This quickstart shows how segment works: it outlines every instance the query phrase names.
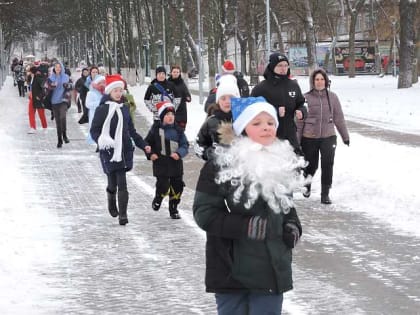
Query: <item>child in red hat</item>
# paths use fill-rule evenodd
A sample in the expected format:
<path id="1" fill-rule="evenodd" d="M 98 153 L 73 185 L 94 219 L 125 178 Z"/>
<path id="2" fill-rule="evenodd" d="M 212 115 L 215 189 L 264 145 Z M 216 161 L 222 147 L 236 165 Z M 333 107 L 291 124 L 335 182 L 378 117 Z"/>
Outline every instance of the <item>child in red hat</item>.
<path id="1" fill-rule="evenodd" d="M 150 154 L 150 147 L 136 131 L 131 119 L 128 107 L 124 105 L 123 90 L 124 92 L 124 80 L 119 74 L 106 76 L 105 81 L 106 81 L 105 94 L 95 112 L 90 130 L 91 137 L 98 145 L 99 151 L 99 155 L 104 172 L 107 176 L 108 182 L 107 186 L 108 208 L 109 212 L 112 217 L 119 217 L 119 224 L 124 225 L 128 223 L 127 212 L 128 199 L 129 195 L 127 189 L 126 172 L 131 170 L 133 166 L 133 157 L 134 147 L 132 141 L 133 140 L 136 146 Z"/>
<path id="2" fill-rule="evenodd" d="M 157 110 L 160 120 L 154 123 L 145 139 L 151 145 L 151 152 L 147 158 L 153 161 L 153 174 L 156 178 L 156 187 L 155 196 L 152 203 L 152 207 L 155 211 L 159 210 L 164 197 L 169 194 L 169 211 L 171 219 L 181 219 L 177 207 L 180 202 L 183 189 L 185 185 L 183 181 L 183 159 L 188 153 L 189 144 L 182 128 L 175 124 L 175 106 L 169 101 L 163 101 L 156 104 Z"/>

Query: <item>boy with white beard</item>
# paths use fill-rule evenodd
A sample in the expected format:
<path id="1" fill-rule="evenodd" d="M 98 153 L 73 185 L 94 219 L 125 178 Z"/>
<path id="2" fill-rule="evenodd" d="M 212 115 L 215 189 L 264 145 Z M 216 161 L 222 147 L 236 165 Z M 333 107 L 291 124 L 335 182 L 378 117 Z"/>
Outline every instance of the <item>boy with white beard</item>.
<path id="1" fill-rule="evenodd" d="M 302 157 L 297 156 L 289 142 L 277 139 L 276 134 L 278 123 L 276 111 L 263 97 L 232 98 L 233 124 L 225 124 L 219 130 L 221 142 L 226 145 L 217 147 L 214 160 L 210 160 L 203 166 L 197 185 L 193 208 L 194 217 L 198 225 L 207 232 L 206 259 L 206 291 L 215 293 L 218 314 L 281 314 L 283 293 L 292 289 L 292 272 L 291 268 L 292 252 L 302 233 L 302 228 L 291 197 L 294 190 L 301 189 L 305 183 L 301 170 L 305 163 Z"/>

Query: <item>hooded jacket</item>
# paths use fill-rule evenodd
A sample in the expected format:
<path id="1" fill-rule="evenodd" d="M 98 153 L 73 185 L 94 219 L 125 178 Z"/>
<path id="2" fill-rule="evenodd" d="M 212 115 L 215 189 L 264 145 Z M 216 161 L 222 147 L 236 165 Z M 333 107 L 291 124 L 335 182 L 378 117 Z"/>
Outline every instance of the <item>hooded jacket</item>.
<path id="1" fill-rule="evenodd" d="M 278 116 L 279 126 L 277 130 L 277 137 L 280 139 L 287 139 L 295 149 L 299 147 L 299 145 L 296 134 L 295 113 L 296 110 L 300 110 L 305 118 L 307 112 L 304 105 L 305 101 L 300 88 L 296 80 L 292 80 L 286 75 L 276 75 L 268 65 L 264 73 L 265 80 L 256 85 L 251 92 L 251 96 L 263 96 L 267 101 L 269 103 L 275 107 Z M 284 106 L 286 109 L 284 118 L 279 116 L 279 107 Z"/>
<path id="2" fill-rule="evenodd" d="M 340 102 L 336 94 L 330 91 L 326 87 L 322 90 L 316 90 L 314 86 L 314 78 L 317 73 L 322 73 L 328 85 L 329 80 L 325 71 L 321 69 L 318 69 L 310 75 L 310 82 L 311 90 L 305 94 L 308 107 L 308 113 L 304 120 L 297 122 L 297 133 L 299 142 L 301 141 L 302 137 L 315 139 L 331 137 L 335 135 L 335 127 L 336 127 L 343 141 L 349 140 L 349 136 Z"/>
<path id="3" fill-rule="evenodd" d="M 72 87 L 69 76 L 65 73 L 65 69 L 62 63 L 58 63 L 61 65 L 61 71 L 59 75 L 54 72 L 51 74 L 48 80 L 49 85 L 49 89 L 53 89 L 51 100 L 51 105 L 56 105 L 60 104 L 64 102 L 70 105 L 71 103 L 71 96 L 70 91 Z M 57 63 L 53 66 L 55 67 Z"/>

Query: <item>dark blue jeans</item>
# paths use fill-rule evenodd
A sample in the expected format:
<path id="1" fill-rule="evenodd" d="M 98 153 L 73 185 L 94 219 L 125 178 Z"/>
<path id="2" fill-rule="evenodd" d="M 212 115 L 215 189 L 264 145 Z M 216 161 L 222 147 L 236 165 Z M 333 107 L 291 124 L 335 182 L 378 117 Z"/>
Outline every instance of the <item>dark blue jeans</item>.
<path id="1" fill-rule="evenodd" d="M 283 294 L 275 295 L 251 293 L 245 293 L 225 294 L 215 293 L 218 315 L 280 315 L 282 311 Z"/>

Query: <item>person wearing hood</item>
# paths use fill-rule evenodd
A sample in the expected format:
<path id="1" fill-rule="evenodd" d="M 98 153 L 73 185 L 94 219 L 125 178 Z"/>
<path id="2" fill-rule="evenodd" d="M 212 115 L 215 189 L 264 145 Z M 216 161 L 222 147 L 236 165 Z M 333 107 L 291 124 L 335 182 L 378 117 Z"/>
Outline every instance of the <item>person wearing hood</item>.
<path id="1" fill-rule="evenodd" d="M 185 130 L 187 122 L 187 103 L 191 102 L 191 95 L 181 75 L 181 69 L 179 65 L 174 65 L 171 69 L 171 73 L 168 81 L 173 83 L 176 89 L 176 93 L 180 98 L 179 105 L 175 113 L 175 121 L 181 128 Z"/>
<path id="2" fill-rule="evenodd" d="M 57 148 L 61 148 L 64 140 L 65 143 L 70 143 L 69 139 L 67 135 L 66 123 L 66 119 L 67 111 L 70 106 L 71 102 L 71 94 L 72 84 L 70 83 L 70 79 L 68 75 L 64 73 L 64 68 L 62 63 L 58 62 L 54 64 L 53 71 L 48 79 L 48 88 L 52 90 L 51 100 L 52 110 L 56 123 L 57 135 L 58 141 Z"/>
<path id="3" fill-rule="evenodd" d="M 285 141 L 280 141 L 275 134 L 279 124 L 276 111 L 263 97 L 251 97 L 247 98 L 231 98 L 233 124 L 222 125 L 219 131 L 224 146 L 219 146 L 213 159 L 207 161 L 201 170 L 196 189 L 193 206 L 193 215 L 198 226 L 206 232 L 206 270 L 205 279 L 206 291 L 215 294 L 218 315 L 237 314 L 267 314 L 280 315 L 282 310 L 283 293 L 293 288 L 292 271 L 292 250 L 297 244 L 302 234 L 302 228 L 291 196 L 294 191 L 302 188 L 305 182 L 299 169 L 305 164 L 304 158 L 295 154 L 292 147 Z"/>
<path id="4" fill-rule="evenodd" d="M 288 140 L 295 150 L 295 152 L 300 153 L 300 147 L 297 139 L 295 119 L 298 121 L 305 118 L 307 111 L 305 105 L 305 99 L 302 94 L 301 90 L 296 80 L 290 79 L 290 70 L 288 58 L 284 55 L 276 52 L 270 55 L 269 62 L 264 73 L 265 80 L 256 85 L 251 92 L 251 96 L 263 96 L 269 103 L 275 107 L 278 116 L 279 124 L 277 131 L 277 138 Z"/>
<path id="5" fill-rule="evenodd" d="M 154 121 L 160 121 L 157 109 L 156 108 L 156 104 L 165 101 L 170 101 L 174 106 L 176 111 L 180 103 L 181 99 L 178 94 L 177 90 L 173 82 L 168 81 L 166 78 L 166 70 L 164 66 L 158 66 L 155 71 L 156 77 L 150 84 L 145 93 L 144 100 L 145 104 L 153 114 Z"/>
<path id="6" fill-rule="evenodd" d="M 332 204 L 329 193 L 332 183 L 334 159 L 337 142 L 337 137 L 335 131 L 335 127 L 338 131 L 344 144 L 349 146 L 350 142 L 349 135 L 340 102 L 336 94 L 328 90 L 330 81 L 326 72 L 322 69 L 316 69 L 310 76 L 310 82 L 311 90 L 305 94 L 308 106 L 308 114 L 305 119 L 297 122 L 297 133 L 305 159 L 309 162 L 304 171 L 305 176 L 312 178 L 318 168 L 319 154 L 321 157 L 321 203 L 326 204 Z M 311 193 L 311 184 L 307 184 L 303 194 L 307 199 Z"/>
<path id="7" fill-rule="evenodd" d="M 96 109 L 92 122 L 90 133 L 93 139 L 98 145 L 100 161 L 102 165 L 103 171 L 107 176 L 108 183 L 106 188 L 108 203 L 108 211 L 112 217 L 118 217 L 120 226 L 128 224 L 127 210 L 129 195 L 127 184 L 126 173 L 133 168 L 134 144 L 146 153 L 150 153 L 150 147 L 137 132 L 132 123 L 128 107 L 124 105 L 123 93 L 125 84 L 123 79 L 119 74 L 109 75 L 105 77 L 106 85 L 100 105 Z"/>
<path id="8" fill-rule="evenodd" d="M 155 122 L 150 129 L 145 139 L 151 145 L 151 153 L 147 156 L 153 163 L 153 174 L 156 178 L 156 185 L 155 196 L 152 202 L 152 209 L 158 211 L 165 196 L 169 195 L 169 214 L 172 219 L 181 219 L 177 207 L 181 200 L 181 196 L 185 185 L 183 181 L 183 159 L 188 153 L 189 144 L 182 128 L 175 124 L 175 107 L 170 101 L 163 101 L 156 104 L 156 106 L 160 120 Z"/>

